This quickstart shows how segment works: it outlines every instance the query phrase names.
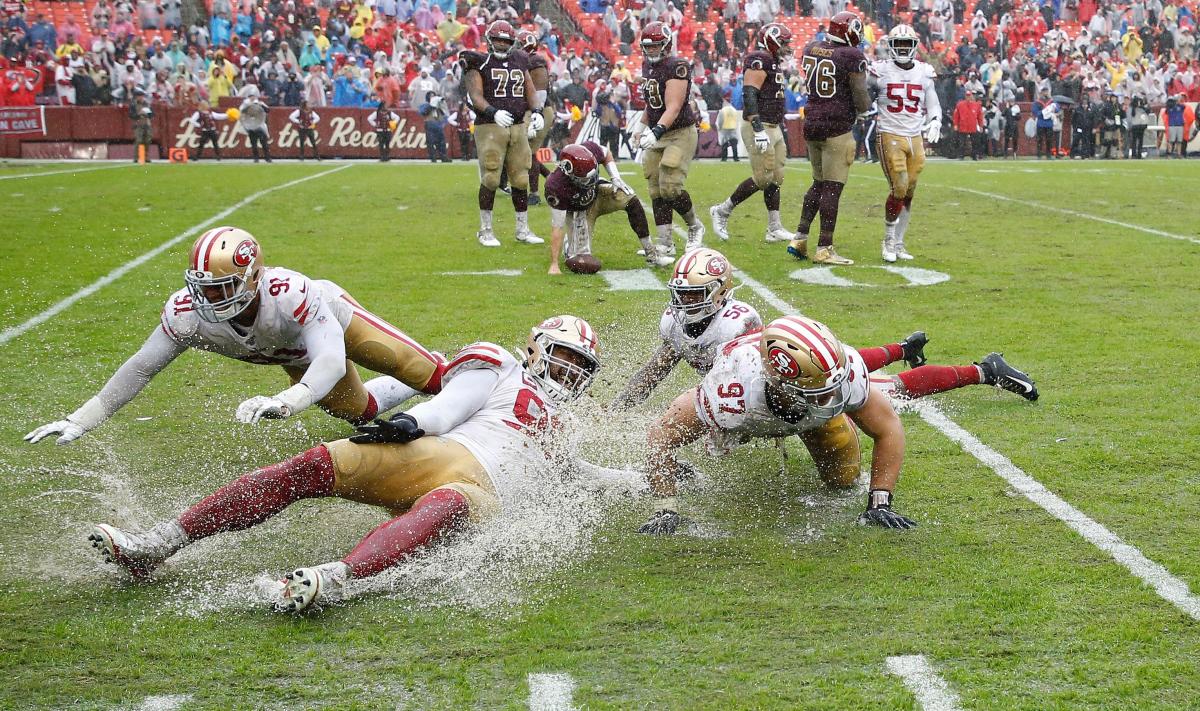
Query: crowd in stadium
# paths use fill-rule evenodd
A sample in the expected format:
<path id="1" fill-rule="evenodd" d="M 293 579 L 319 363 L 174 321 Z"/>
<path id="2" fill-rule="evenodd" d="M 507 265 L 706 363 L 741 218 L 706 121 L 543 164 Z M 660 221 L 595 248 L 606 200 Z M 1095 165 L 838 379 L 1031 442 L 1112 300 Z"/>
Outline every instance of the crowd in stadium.
<path id="1" fill-rule="evenodd" d="M 47 2 L 29 10 L 18 0 L 5 1 L 4 84 L 0 99 L 7 105 L 69 105 L 129 104 L 136 93 L 146 93 L 151 103 L 188 107 L 257 91 L 269 105 L 356 106 L 420 107 L 433 95 L 443 97 L 452 116 L 462 99 L 457 52 L 481 47 L 483 30 L 493 19 L 507 19 L 535 31 L 549 63 L 558 124 L 550 141 L 561 144 L 570 121 L 591 110 L 610 133 L 621 129 L 627 110 L 639 108 L 636 87 L 641 64 L 635 41 L 644 23 L 660 19 L 674 29 L 677 52 L 692 59 L 699 105 L 715 113 L 727 98 L 735 109 L 742 108 L 739 63 L 757 27 L 772 18 L 812 21 L 797 33 L 797 47 L 826 31 L 821 20 L 846 7 L 846 0 L 656 0 L 564 1 L 553 24 L 537 1 L 484 0 L 467 6 L 448 0 L 318 0 L 316 4 L 285 0 L 212 0 L 207 22 L 183 25 L 180 0 L 56 3 L 56 25 L 46 15 Z M 1038 126 L 1039 153 L 1068 149 L 1077 137 L 1062 132 L 1063 107 L 1073 106 L 1092 143 L 1103 144 L 1105 128 L 1120 124 L 1121 144 L 1127 149 L 1147 127 L 1182 122 L 1190 136 L 1194 115 L 1187 103 L 1200 101 L 1200 62 L 1196 57 L 1195 8 L 1187 2 L 1066 0 L 1014 3 L 1009 0 L 878 0 L 857 9 L 868 25 L 863 50 L 884 52 L 878 38 L 896 23 L 909 22 L 922 40 L 920 57 L 935 67 L 949 135 L 965 136 L 949 145 L 959 153 L 1001 154 L 1031 116 Z M 788 111 L 800 115 L 805 101 L 800 73 L 794 61 L 787 71 Z"/>

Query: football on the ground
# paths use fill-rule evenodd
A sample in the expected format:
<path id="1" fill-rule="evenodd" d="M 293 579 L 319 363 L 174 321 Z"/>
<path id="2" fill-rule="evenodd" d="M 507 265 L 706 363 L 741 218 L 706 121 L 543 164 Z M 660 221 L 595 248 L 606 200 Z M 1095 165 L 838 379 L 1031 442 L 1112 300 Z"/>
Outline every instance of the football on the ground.
<path id="1" fill-rule="evenodd" d="M 579 254 L 566 259 L 566 265 L 569 270 L 575 273 L 586 274 L 593 274 L 599 271 L 602 265 L 599 259 L 591 254 Z"/>

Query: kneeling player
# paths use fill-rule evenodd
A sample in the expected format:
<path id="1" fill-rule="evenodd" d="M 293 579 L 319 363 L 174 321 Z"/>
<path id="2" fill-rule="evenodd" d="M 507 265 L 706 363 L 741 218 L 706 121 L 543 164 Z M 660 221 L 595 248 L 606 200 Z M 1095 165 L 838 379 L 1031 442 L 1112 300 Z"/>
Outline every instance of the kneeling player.
<path id="1" fill-rule="evenodd" d="M 292 270 L 265 266 L 259 242 L 247 232 L 232 226 L 211 229 L 195 241 L 185 279 L 187 286 L 168 298 L 159 324 L 139 350 L 123 364 L 98 393 L 67 418 L 38 427 L 24 438 L 31 444 L 54 435 L 58 444 L 67 444 L 104 422 L 139 393 L 157 373 L 190 347 L 257 364 L 278 364 L 286 371 L 293 385 L 274 396 L 254 396 L 237 407 L 237 420 L 247 423 L 289 417 L 316 403 L 333 416 L 361 424 L 419 392 L 437 393 L 445 362 L 394 327 L 363 308 L 334 282 L 312 279 Z M 385 375 L 363 384 L 355 363 Z"/>
<path id="2" fill-rule="evenodd" d="M 276 608 L 297 611 L 317 602 L 338 600 L 348 579 L 372 576 L 408 558 L 422 546 L 463 528 L 469 520 L 483 520 L 498 513 L 501 500 L 519 490 L 521 478 L 546 466 L 541 440 L 551 432 L 558 405 L 579 397 L 589 388 L 599 364 L 599 347 L 593 329 L 581 319 L 566 315 L 552 318 L 531 329 L 524 362 L 519 362 L 499 345 L 478 342 L 460 351 L 449 364 L 442 393 L 404 413 L 362 429 L 359 435 L 318 446 L 295 457 L 244 475 L 175 517 L 139 534 L 104 524 L 96 526 L 88 540 L 110 560 L 140 578 L 188 544 L 213 535 L 258 525 L 301 499 L 334 496 L 389 509 L 399 515 L 373 530 L 342 560 L 294 570 L 281 583 Z"/>
<path id="3" fill-rule="evenodd" d="M 900 421 L 886 396 L 870 385 L 867 368 L 856 350 L 845 348 L 827 327 L 804 317 L 790 316 L 774 320 L 760 332 L 748 334 L 723 345 L 701 385 L 680 395 L 650 429 L 648 469 L 651 489 L 659 497 L 654 514 L 639 530 L 648 534 L 672 534 L 678 525 L 676 450 L 707 434 L 711 451 L 721 453 L 755 438 L 778 438 L 797 434 L 809 450 L 821 479 L 833 487 L 851 487 L 860 474 L 861 456 L 856 426 L 875 441 L 866 511 L 859 517 L 859 523 L 899 529 L 914 528 L 917 523 L 891 510 L 892 493 L 897 482 L 905 451 L 905 434 Z"/>
<path id="4" fill-rule="evenodd" d="M 545 192 L 547 203 L 552 209 L 551 260 L 549 274 L 561 274 L 558 262 L 560 253 L 564 250 L 564 235 L 569 235 L 565 248 L 566 258 L 591 253 L 591 239 L 598 216 L 622 210 L 626 213 L 630 227 L 641 242 L 648 266 L 668 266 L 674 262 L 671 258 L 657 253 L 652 244 L 644 209 L 635 193 L 621 178 L 614 158 L 609 151 L 593 141 L 566 146 L 561 153 L 558 167 L 547 178 Z M 604 165 L 609 175 L 609 181 L 599 181 L 599 164 Z"/>

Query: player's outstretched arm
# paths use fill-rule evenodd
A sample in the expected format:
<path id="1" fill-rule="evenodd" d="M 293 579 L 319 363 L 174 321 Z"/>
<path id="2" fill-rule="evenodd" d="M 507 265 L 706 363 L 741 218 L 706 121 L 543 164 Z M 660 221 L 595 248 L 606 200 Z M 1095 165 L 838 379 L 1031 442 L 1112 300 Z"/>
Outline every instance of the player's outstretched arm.
<path id="1" fill-rule="evenodd" d="M 452 430 L 467 420 L 484 406 L 499 378 L 498 372 L 487 367 L 463 372 L 451 379 L 436 396 L 388 419 L 377 418 L 373 424 L 358 427 L 359 434 L 352 436 L 349 441 L 360 444 L 377 443 L 406 443 L 427 435 L 442 435 Z"/>
<path id="2" fill-rule="evenodd" d="M 682 357 L 668 342 L 663 342 L 647 363 L 633 375 L 625 387 L 613 401 L 613 407 L 618 410 L 626 410 L 639 404 L 647 398 L 662 380 L 666 378 Z"/>
<path id="3" fill-rule="evenodd" d="M 696 388 L 683 393 L 672 402 L 668 409 L 652 426 L 649 433 L 649 447 L 648 466 L 650 490 L 656 497 L 653 514 L 639 529 L 640 533 L 658 535 L 673 534 L 681 521 L 676 500 L 679 463 L 675 459 L 676 450 L 698 439 L 705 430 L 695 411 Z"/>
<path id="4" fill-rule="evenodd" d="M 153 377 L 187 348 L 170 337 L 160 328 L 155 328 L 141 348 L 122 365 L 98 393 L 65 419 L 40 426 L 25 436 L 24 440 L 32 444 L 54 435 L 58 445 L 68 444 L 101 424 L 132 399 L 146 386 Z"/>
<path id="5" fill-rule="evenodd" d="M 326 312 L 324 305 L 317 305 L 317 311 L 307 318 L 302 333 L 303 342 L 310 359 L 310 363 L 300 382 L 273 396 L 255 396 L 241 403 L 236 412 L 236 419 L 240 422 L 252 424 L 262 419 L 284 419 L 292 416 L 324 398 L 346 374 L 345 333 L 338 321 Z"/>
<path id="6" fill-rule="evenodd" d="M 867 509 L 859 519 L 859 523 L 895 529 L 915 528 L 917 524 L 910 519 L 891 510 L 892 493 L 898 480 L 905 449 L 905 435 L 902 424 L 886 396 L 874 388 L 870 388 L 867 400 L 863 407 L 848 414 L 855 424 L 874 441 L 870 486 Z"/>

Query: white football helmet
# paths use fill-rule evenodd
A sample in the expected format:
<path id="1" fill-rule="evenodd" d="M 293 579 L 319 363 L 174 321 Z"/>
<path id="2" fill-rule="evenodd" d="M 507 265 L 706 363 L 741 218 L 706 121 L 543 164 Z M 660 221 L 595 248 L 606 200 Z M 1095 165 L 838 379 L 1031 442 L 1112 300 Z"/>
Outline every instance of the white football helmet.
<path id="1" fill-rule="evenodd" d="M 826 419 L 834 417 L 843 411 L 847 395 L 843 385 L 851 373 L 844 347 L 828 327 L 817 321 L 800 316 L 787 316 L 772 321 L 763 329 L 759 346 L 765 373 L 769 383 L 801 399 L 812 417 Z"/>
<path id="2" fill-rule="evenodd" d="M 585 320 L 569 315 L 560 315 L 548 319 L 531 329 L 527 342 L 525 366 L 531 376 L 539 382 L 547 394 L 555 401 L 561 403 L 573 400 L 582 395 L 590 386 L 600 365 L 600 347 L 594 330 Z"/>
<path id="3" fill-rule="evenodd" d="M 888 34 L 885 40 L 893 61 L 898 64 L 905 65 L 911 64 L 915 60 L 919 43 L 918 36 L 912 27 L 906 24 L 898 24 Z"/>
<path id="4" fill-rule="evenodd" d="M 671 308 L 674 319 L 681 324 L 696 323 L 716 314 L 724 307 L 733 289 L 732 266 L 724 255 L 711 248 L 699 247 L 688 251 L 676 262 L 672 276 L 668 283 L 671 299 Z"/>
<path id="5" fill-rule="evenodd" d="M 215 323 L 226 321 L 238 315 L 255 299 L 263 266 L 260 245 L 251 234 L 239 228 L 225 226 L 209 230 L 199 237 L 192 248 L 189 267 L 183 274 L 198 316 L 205 321 Z"/>

